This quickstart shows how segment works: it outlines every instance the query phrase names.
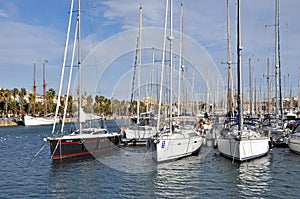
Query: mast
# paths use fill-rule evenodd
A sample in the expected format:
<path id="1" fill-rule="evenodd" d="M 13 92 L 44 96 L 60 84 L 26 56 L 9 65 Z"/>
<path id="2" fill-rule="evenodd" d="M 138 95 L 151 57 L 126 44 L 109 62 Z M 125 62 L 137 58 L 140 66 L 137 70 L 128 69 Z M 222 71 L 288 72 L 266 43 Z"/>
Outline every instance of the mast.
<path id="1" fill-rule="evenodd" d="M 44 107 L 44 116 L 46 116 L 47 108 L 46 93 L 46 88 L 45 73 L 45 62 L 47 62 L 47 60 L 44 60 L 43 65 L 43 87 L 44 99 L 43 103 L 44 101 L 43 109 Z"/>
<path id="2" fill-rule="evenodd" d="M 206 71 L 206 81 L 205 79 L 206 83 L 207 90 L 206 93 L 206 101 L 205 105 L 206 104 L 205 108 L 205 112 L 209 112 L 210 107 L 209 102 L 209 96 L 210 92 L 209 94 L 208 79 L 208 50 L 207 46 L 205 47 L 206 55 L 205 65 Z M 214 100 L 213 98 L 213 103 L 211 104 L 214 104 Z"/>
<path id="3" fill-rule="evenodd" d="M 279 28 L 278 11 L 278 0 L 276 0 L 275 23 L 275 71 L 276 87 L 275 92 L 276 98 L 275 96 L 276 101 L 275 105 L 276 105 L 275 109 L 276 117 L 276 126 L 278 126 L 279 118 L 278 114 L 279 110 L 278 111 L 279 107 L 278 101 L 279 97 L 279 60 L 278 47 L 279 39 L 278 34 Z"/>
<path id="4" fill-rule="evenodd" d="M 54 134 L 59 109 L 59 104 L 61 97 L 62 87 L 64 74 L 65 70 L 66 60 L 68 50 L 69 40 L 70 31 L 72 19 L 73 10 L 74 0 L 71 1 L 71 2 L 68 26 L 67 32 L 65 45 L 64 49 L 64 53 L 62 66 L 60 80 L 58 96 L 58 103 L 56 107 L 55 116 L 55 121 L 52 128 L 52 132 L 50 133 Z"/>
<path id="5" fill-rule="evenodd" d="M 179 83 L 178 84 L 178 111 L 177 116 L 181 115 L 180 114 L 180 110 L 181 104 L 180 105 L 181 89 L 181 76 L 183 76 L 184 67 L 183 62 L 183 2 L 181 1 L 180 18 L 180 47 L 179 52 L 180 50 L 179 63 L 179 69 L 178 73 L 179 77 L 178 78 Z"/>
<path id="6" fill-rule="evenodd" d="M 150 94 L 151 98 L 150 99 L 150 111 L 152 111 L 152 97 L 154 96 L 153 89 L 154 72 L 155 62 L 155 49 L 153 46 L 152 51 L 152 66 L 151 77 L 151 81 Z"/>
<path id="7" fill-rule="evenodd" d="M 161 108 L 162 97 L 163 79 L 164 75 L 165 59 L 166 40 L 166 36 L 167 20 L 168 12 L 167 14 L 168 8 L 168 0 L 166 0 L 165 12 L 164 27 L 163 43 L 162 54 L 161 70 L 160 85 L 159 102 L 158 112 L 157 127 L 157 132 L 159 131 Z"/>
<path id="8" fill-rule="evenodd" d="M 34 94 L 33 97 L 33 116 L 36 116 L 36 87 L 37 89 L 36 82 L 36 62 L 34 62 L 34 71 L 33 78 L 34 76 L 33 87 Z"/>
<path id="9" fill-rule="evenodd" d="M 253 111 L 253 95 L 252 80 L 252 69 L 251 58 L 249 58 L 249 92 L 250 90 L 249 95 L 249 103 L 250 117 L 252 117 Z"/>
<path id="10" fill-rule="evenodd" d="M 137 103 L 137 123 L 139 123 L 140 117 L 140 83 L 141 67 L 142 51 L 142 7 L 140 4 L 139 25 L 139 45 L 138 62 L 138 86 Z"/>
<path id="11" fill-rule="evenodd" d="M 81 5 L 80 0 L 78 0 L 78 15 L 77 19 L 78 25 L 77 29 L 78 43 L 78 68 L 79 72 L 78 77 L 78 91 L 79 95 L 78 104 L 78 112 L 79 130 L 80 134 L 82 131 L 82 125 L 81 116 L 82 98 L 81 93 L 82 85 L 81 87 L 82 82 L 82 78 L 81 71 L 82 71 L 81 64 L 81 29 Z"/>
<path id="12" fill-rule="evenodd" d="M 290 110 L 293 110 L 293 104 L 292 91 L 292 87 L 290 84 L 290 97 L 289 95 L 290 103 L 290 107 L 289 105 Z"/>
<path id="13" fill-rule="evenodd" d="M 195 115 L 194 108 L 195 94 L 194 89 L 195 85 L 195 81 L 194 68 L 192 68 L 192 105 L 191 103 L 192 109 L 192 116 L 194 116 Z"/>
<path id="14" fill-rule="evenodd" d="M 283 125 L 283 107 L 282 92 L 282 88 L 281 73 L 281 69 L 280 52 L 280 38 L 279 21 L 279 0 L 277 0 L 277 7 L 276 5 L 277 13 L 277 18 L 276 16 L 278 25 L 277 31 L 278 29 L 278 68 L 279 74 L 278 72 L 279 78 L 278 76 L 279 86 L 279 98 L 280 108 L 281 118 L 280 116 L 281 121 L 281 125 Z"/>
<path id="15" fill-rule="evenodd" d="M 270 61 L 268 57 L 267 62 L 267 68 L 268 76 L 267 74 L 268 88 L 268 100 L 267 104 L 268 110 L 268 116 L 270 113 L 270 106 L 271 92 L 270 93 L 271 88 L 270 75 Z"/>
<path id="16" fill-rule="evenodd" d="M 252 115 L 253 113 L 257 115 L 258 115 L 257 112 L 258 114 L 257 105 L 257 87 L 256 83 L 257 85 L 256 81 L 256 77 L 253 82 L 254 86 L 254 106 L 253 104 L 254 108 Z"/>
<path id="17" fill-rule="evenodd" d="M 238 104 L 238 129 L 240 132 L 243 128 L 243 109 L 242 90 L 242 58 L 241 33 L 241 26 L 240 21 L 241 23 L 240 8 L 240 0 L 238 0 L 237 3 L 237 7 L 238 11 L 237 16 L 237 55 L 237 60 L 238 66 L 237 70 L 238 82 Z"/>
<path id="18" fill-rule="evenodd" d="M 137 41 L 136 45 L 135 54 L 134 67 L 133 72 L 132 87 L 131 93 L 130 106 L 130 112 L 132 115 L 133 111 L 133 99 L 135 84 L 135 80 L 137 64 L 139 63 L 137 63 L 138 59 L 138 48 L 139 38 L 137 35 Z"/>
<path id="19" fill-rule="evenodd" d="M 228 112 L 231 112 L 230 117 L 232 117 L 234 113 L 233 106 L 233 88 L 232 71 L 232 59 L 231 44 L 230 27 L 230 17 L 229 4 L 229 0 L 227 0 L 227 33 L 228 39 L 227 37 L 228 53 L 228 62 L 227 60 L 228 68 L 228 87 L 227 102 Z"/>
<path id="20" fill-rule="evenodd" d="M 67 96 L 65 102 L 64 112 L 62 121 L 61 130 L 61 134 L 65 133 L 64 132 L 64 129 L 65 121 L 68 105 L 69 98 L 70 94 L 70 89 L 72 77 L 74 64 L 74 61 L 76 49 L 76 41 L 78 40 L 74 39 L 72 52 L 71 64 L 69 74 L 69 78 L 67 88 Z M 75 31 L 75 33 L 74 38 L 77 38 L 77 31 Z M 77 30 L 78 26 L 78 21 L 77 21 L 75 30 Z"/>
<path id="21" fill-rule="evenodd" d="M 298 110 L 299 112 L 300 104 L 300 66 L 298 69 Z"/>
<path id="22" fill-rule="evenodd" d="M 170 34 L 168 38 L 168 39 L 170 42 L 170 88 L 169 92 L 170 102 L 170 133 L 172 133 L 172 109 L 173 97 L 172 93 L 173 89 L 173 74 L 172 76 L 173 63 L 172 42 L 174 38 L 173 35 L 173 4 L 173 0 L 170 0 Z"/>

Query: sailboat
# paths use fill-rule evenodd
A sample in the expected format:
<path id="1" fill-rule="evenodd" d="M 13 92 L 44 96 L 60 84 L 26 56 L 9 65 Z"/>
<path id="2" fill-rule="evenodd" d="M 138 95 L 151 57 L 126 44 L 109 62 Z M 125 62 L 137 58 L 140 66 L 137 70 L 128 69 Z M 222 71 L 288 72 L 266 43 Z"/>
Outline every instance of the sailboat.
<path id="1" fill-rule="evenodd" d="M 229 120 L 231 121 L 224 129 L 217 141 L 218 149 L 221 154 L 225 156 L 239 161 L 243 161 L 255 158 L 260 157 L 268 153 L 269 149 L 269 142 L 270 138 L 261 130 L 260 126 L 261 125 L 254 121 L 249 121 L 244 123 L 243 118 L 243 111 L 242 104 L 243 106 L 242 97 L 242 71 L 242 64 L 241 60 L 242 56 L 241 35 L 240 16 L 240 0 L 237 0 L 237 7 L 238 11 L 237 16 L 237 50 L 238 58 L 237 62 L 238 64 L 237 75 L 238 97 L 238 116 L 237 120 Z"/>
<path id="2" fill-rule="evenodd" d="M 34 63 L 34 82 L 33 87 L 34 91 L 33 102 L 34 105 L 33 110 L 33 114 L 32 116 L 28 115 L 24 115 L 22 119 L 25 126 L 34 126 L 45 125 L 49 125 L 54 123 L 54 118 L 49 116 L 47 118 L 46 109 L 46 91 L 45 72 L 45 65 L 46 59 L 43 64 L 43 77 L 44 103 L 44 117 L 36 116 L 36 105 L 35 107 L 36 101 L 36 80 L 35 76 L 36 72 L 36 63 Z"/>
<path id="3" fill-rule="evenodd" d="M 178 126 L 173 123 L 172 112 L 172 55 L 172 40 L 174 39 L 172 31 L 172 12 L 173 0 L 170 0 L 170 34 L 168 38 L 170 42 L 170 86 L 169 93 L 170 105 L 169 103 L 170 110 L 169 119 L 164 122 L 169 123 L 169 125 L 165 125 L 161 130 L 160 127 L 160 118 L 162 95 L 162 88 L 164 73 L 165 62 L 166 36 L 166 32 L 168 11 L 168 7 L 169 0 L 166 0 L 166 7 L 165 16 L 163 44 L 162 59 L 161 71 L 160 88 L 158 117 L 157 128 L 157 134 L 149 139 L 147 142 L 147 150 L 152 154 L 152 158 L 159 163 L 162 162 L 170 161 L 185 157 L 194 154 L 198 153 L 203 142 L 203 140 L 199 133 L 192 129 L 185 128 L 181 126 Z"/>
<path id="4" fill-rule="evenodd" d="M 282 100 L 281 77 L 281 72 L 280 53 L 279 48 L 280 50 L 279 33 L 279 0 L 276 0 L 275 5 L 275 117 L 276 115 L 275 125 L 272 125 L 271 121 L 269 122 L 270 124 L 267 128 L 271 133 L 272 141 L 274 146 L 277 147 L 287 147 L 288 143 L 288 138 L 290 134 L 292 131 L 292 120 L 296 118 L 296 115 L 292 113 L 291 112 L 287 114 L 285 119 L 284 120 L 283 104 Z M 292 135 L 292 139 L 296 137 Z"/>
<path id="5" fill-rule="evenodd" d="M 156 132 L 156 119 L 152 111 L 147 110 L 145 113 L 140 113 L 140 83 L 141 71 L 142 49 L 142 6 L 140 6 L 139 13 L 139 31 L 137 41 L 137 45 L 135 59 L 135 67 L 137 64 L 138 70 L 138 82 L 137 91 L 138 89 L 137 98 L 137 115 L 133 117 L 130 118 L 131 122 L 130 127 L 129 125 L 126 129 L 126 135 L 127 141 L 125 142 L 132 141 L 137 142 L 135 141 L 145 142 L 145 139 L 147 139 L 154 135 Z M 134 88 L 135 74 L 135 70 L 134 70 L 132 86 L 131 103 L 132 104 Z M 153 62 L 154 64 L 154 59 Z"/>
<path id="6" fill-rule="evenodd" d="M 105 152 L 115 149 L 120 140 L 120 137 L 118 133 L 112 133 L 107 130 L 103 124 L 100 126 L 98 120 L 99 118 L 90 114 L 85 114 L 82 109 L 81 102 L 82 104 L 81 93 L 81 69 L 82 65 L 81 58 L 81 51 L 80 46 L 81 30 L 80 26 L 81 22 L 81 15 L 80 0 L 78 0 L 77 18 L 74 39 L 77 38 L 78 45 L 77 43 L 78 57 L 78 91 L 79 95 L 78 104 L 78 113 L 79 129 L 72 132 L 68 135 L 64 135 L 64 126 L 66 115 L 67 106 L 65 106 L 64 111 L 60 133 L 59 135 L 55 135 L 56 120 L 53 125 L 52 132 L 52 136 L 45 139 L 50 143 L 51 160 L 58 160 L 75 157 L 87 156 L 94 155 L 97 157 Z M 68 28 L 63 61 L 62 68 L 59 91 L 58 96 L 58 101 L 60 101 L 62 90 L 62 86 L 64 77 L 64 73 L 66 60 L 66 55 L 68 51 L 70 30 L 72 19 L 72 15 L 75 10 L 73 9 L 74 5 L 74 0 L 72 0 L 70 8 L 69 24 Z M 74 60 L 74 56 L 76 47 L 76 39 L 75 39 L 73 46 L 72 57 L 68 82 L 67 89 L 67 94 L 69 94 L 72 74 Z M 59 104 L 58 102 L 55 115 L 58 116 Z M 67 103 L 68 97 L 67 95 L 65 104 L 69 104 Z"/>

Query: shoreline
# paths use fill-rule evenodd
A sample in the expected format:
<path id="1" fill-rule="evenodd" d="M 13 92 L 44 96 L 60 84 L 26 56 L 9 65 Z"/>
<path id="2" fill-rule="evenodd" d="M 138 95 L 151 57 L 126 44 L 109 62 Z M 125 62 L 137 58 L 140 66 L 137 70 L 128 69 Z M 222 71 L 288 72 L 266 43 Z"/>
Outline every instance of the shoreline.
<path id="1" fill-rule="evenodd" d="M 0 120 L 0 127 L 16 126 L 18 126 L 18 123 L 16 121 L 12 120 L 8 120 L 4 119 L 6 120 Z"/>
<path id="2" fill-rule="evenodd" d="M 9 119 L 5 118 L 6 119 L 1 119 L 0 122 L 0 127 L 8 127 L 19 126 L 23 126 L 25 125 L 21 125 L 17 123 L 19 122 L 14 119 L 10 118 Z M 103 118 L 105 119 L 103 120 L 111 120 L 124 119 L 127 117 L 125 116 L 108 116 Z M 77 122 L 77 118 L 66 118 L 65 123 L 76 122 Z"/>

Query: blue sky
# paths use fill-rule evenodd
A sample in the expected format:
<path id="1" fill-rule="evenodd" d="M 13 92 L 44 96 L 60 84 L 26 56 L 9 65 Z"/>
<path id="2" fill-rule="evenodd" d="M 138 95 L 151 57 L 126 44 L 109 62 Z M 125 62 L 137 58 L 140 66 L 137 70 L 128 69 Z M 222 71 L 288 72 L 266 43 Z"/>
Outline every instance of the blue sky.
<path id="1" fill-rule="evenodd" d="M 19 88 L 24 87 L 28 90 L 32 90 L 33 72 L 33 61 L 37 62 L 37 84 L 42 85 L 42 64 L 44 59 L 50 60 L 46 65 L 46 78 L 48 86 L 57 90 L 63 57 L 63 53 L 67 28 L 70 1 L 11 0 L 7 1 L 1 0 L 0 7 L 0 87 L 11 89 L 15 87 Z M 138 24 L 139 6 L 143 5 L 143 27 L 163 27 L 163 23 L 165 0 L 96 0 L 92 1 L 82 0 L 83 14 L 83 20 L 90 21 L 84 26 L 83 37 L 84 41 L 92 38 L 96 45 L 121 32 L 137 28 Z M 184 0 L 184 24 L 185 34 L 189 36 L 202 46 L 207 48 L 208 52 L 226 81 L 226 65 L 222 64 L 227 58 L 226 29 L 226 0 L 204 0 L 200 1 L 190 0 Z M 271 71 L 274 71 L 274 27 L 265 27 L 265 25 L 274 25 L 275 13 L 275 0 L 242 0 L 242 19 L 243 61 L 247 62 L 250 57 L 255 61 L 254 65 L 257 82 L 266 82 L 263 74 L 266 74 L 267 58 L 271 59 Z M 292 85 L 295 91 L 297 90 L 298 80 L 300 45 L 300 29 L 299 16 L 300 0 L 280 0 L 280 28 L 282 73 L 286 78 L 286 89 Z M 235 0 L 230 0 L 230 6 L 232 18 L 232 40 L 235 40 L 235 19 L 236 7 Z M 174 0 L 174 29 L 179 31 L 179 0 Z M 247 78 L 248 64 L 244 63 L 245 83 L 245 88 L 248 82 Z M 235 42 L 233 41 L 232 50 L 235 55 Z"/>

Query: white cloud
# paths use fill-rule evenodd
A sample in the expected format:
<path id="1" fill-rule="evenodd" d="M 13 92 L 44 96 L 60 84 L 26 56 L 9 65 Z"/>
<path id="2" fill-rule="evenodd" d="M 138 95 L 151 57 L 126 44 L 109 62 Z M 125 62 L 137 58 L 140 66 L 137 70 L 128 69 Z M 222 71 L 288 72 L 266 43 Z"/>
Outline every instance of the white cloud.
<path id="1" fill-rule="evenodd" d="M 19 14 L 15 5 L 10 5 L 11 9 L 0 10 L 0 22 L 1 28 L 0 35 L 1 49 L 0 47 L 1 59 L 0 67 L 1 69 L 1 79 L 12 75 L 12 69 L 18 69 L 26 78 L 19 76 L 21 81 L 20 85 L 25 84 L 31 85 L 32 73 L 32 62 L 34 58 L 41 61 L 46 56 L 49 60 L 49 76 L 52 70 L 56 72 L 54 76 L 48 79 L 57 83 L 61 62 L 66 29 L 57 30 L 44 26 L 40 26 L 30 25 L 17 21 Z M 220 63 L 227 60 L 226 27 L 226 1 L 215 0 L 207 1 L 184 0 L 184 29 L 186 34 L 194 39 L 203 46 L 208 46 L 208 51 L 213 59 L 221 70 L 226 73 L 226 67 Z M 165 1 L 159 0 L 132 0 L 128 1 L 120 0 L 106 0 L 97 2 L 96 10 L 101 11 L 97 16 L 101 16 L 100 26 L 96 29 L 100 32 L 94 33 L 98 38 L 107 38 L 118 32 L 138 27 L 139 7 L 141 3 L 143 10 L 143 27 L 163 27 L 165 5 Z M 243 56 L 245 60 L 254 55 L 262 60 L 259 70 L 263 71 L 258 76 L 264 72 L 266 67 L 264 63 L 268 57 L 272 58 L 274 48 L 273 47 L 274 28 L 265 28 L 264 25 L 274 23 L 274 17 L 275 0 L 254 0 L 252 1 L 242 1 Z M 296 0 L 288 0 L 284 1 L 280 1 L 280 16 L 281 24 L 289 24 L 287 30 L 281 32 L 282 63 L 289 66 L 291 71 L 298 71 L 298 59 L 300 50 L 298 44 L 300 39 L 299 34 L 300 30 L 300 26 L 297 20 L 298 13 L 297 9 L 300 5 L 300 1 Z M 236 14 L 236 0 L 230 0 L 232 31 L 232 50 L 235 54 Z M 174 29 L 179 31 L 179 12 L 180 0 L 174 0 Z M 8 19 L 12 15 L 17 22 L 5 21 L 2 19 Z M 299 77 L 293 72 L 293 76 L 294 85 L 297 85 L 295 79 Z M 45 24 L 49 23 L 45 17 Z M 189 53 L 187 48 L 184 53 Z M 89 27 L 83 30 L 89 30 Z M 85 37 L 84 40 L 90 39 Z M 9 13 L 4 10 L 9 10 Z M 95 41 L 97 46 L 97 39 Z"/>
<path id="2" fill-rule="evenodd" d="M 35 59 L 38 65 L 37 76 L 40 79 L 42 75 L 41 70 L 41 65 L 45 57 L 49 60 L 48 73 L 49 76 L 53 76 L 53 71 L 58 76 L 59 70 L 53 68 L 58 65 L 60 65 L 62 54 L 63 34 L 60 32 L 46 27 L 29 25 L 27 24 L 15 22 L 8 22 L 0 21 L 1 30 L 0 33 L 0 37 L 1 49 L 0 47 L 1 61 L 0 66 L 1 74 L 0 79 L 6 79 L 7 77 L 11 77 L 18 81 L 5 81 L 6 87 L 19 87 L 17 86 L 31 87 L 33 75 L 33 60 Z M 57 87 L 56 83 L 49 81 L 49 86 L 53 86 Z"/>
<path id="3" fill-rule="evenodd" d="M 242 15 L 242 30 L 243 58 L 245 65 L 244 73 L 248 68 L 247 60 L 254 55 L 254 59 L 259 59 L 260 63 L 255 63 L 255 69 L 257 81 L 263 78 L 262 74 L 266 74 L 267 62 L 268 57 L 271 61 L 271 69 L 273 72 L 274 46 L 274 27 L 265 28 L 265 25 L 270 25 L 275 24 L 275 0 L 255 0 L 251 1 L 242 1 L 241 7 Z M 184 25 L 185 33 L 193 38 L 202 45 L 207 46 L 212 58 L 224 73 L 224 78 L 226 78 L 226 67 L 220 63 L 227 60 L 226 27 L 226 1 L 206 1 L 184 0 Z M 297 85 L 298 77 L 298 72 L 290 72 L 293 71 L 298 71 L 298 60 L 300 49 L 298 44 L 300 41 L 300 26 L 297 20 L 299 18 L 297 9 L 300 5 L 300 1 L 296 0 L 287 0 L 285 1 L 280 1 L 280 15 L 281 31 L 280 35 L 281 47 L 281 54 L 282 72 L 290 75 L 290 84 Z M 165 2 L 157 0 L 153 1 L 136 1 L 109 0 L 104 3 L 107 7 L 104 15 L 108 21 L 112 21 L 119 24 L 124 29 L 136 28 L 138 23 L 138 8 L 140 3 L 142 4 L 144 17 L 144 27 L 150 26 L 163 27 L 164 10 Z M 236 53 L 235 47 L 236 43 L 236 0 L 230 0 L 231 19 L 232 53 Z M 174 0 L 174 29 L 179 30 L 179 9 L 180 1 Z M 287 29 L 284 27 L 286 23 L 289 24 Z M 247 77 L 243 80 L 248 82 Z"/>
<path id="4" fill-rule="evenodd" d="M 0 10 L 0 17 L 5 17 L 5 18 L 9 16 L 7 14 L 4 10 Z"/>

